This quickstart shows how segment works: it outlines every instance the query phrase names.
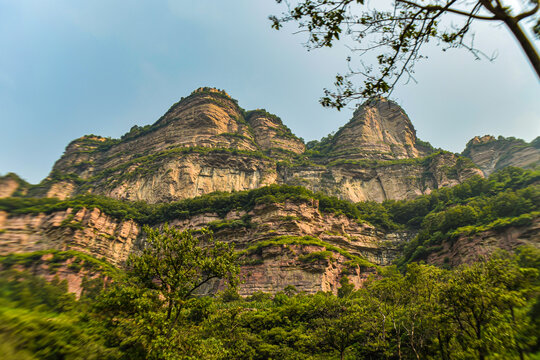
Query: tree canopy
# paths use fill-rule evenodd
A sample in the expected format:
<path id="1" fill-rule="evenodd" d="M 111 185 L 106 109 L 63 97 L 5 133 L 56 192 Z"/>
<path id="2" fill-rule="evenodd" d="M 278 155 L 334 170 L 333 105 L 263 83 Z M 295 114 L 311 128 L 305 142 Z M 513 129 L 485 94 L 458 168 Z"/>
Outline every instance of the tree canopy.
<path id="1" fill-rule="evenodd" d="M 501 0 L 395 0 L 387 6 L 375 4 L 373 11 L 364 0 L 297 0 L 288 2 L 288 11 L 281 16 L 270 16 L 273 28 L 280 29 L 287 22 L 297 22 L 301 31 L 308 33 L 307 46 L 311 48 L 331 47 L 342 38 L 347 38 L 353 55 L 357 55 L 358 64 L 350 55 L 347 59 L 350 68 L 346 75 L 338 74 L 335 78 L 336 91 L 325 89 L 325 94 L 321 101 L 322 105 L 340 109 L 353 99 L 368 98 L 377 95 L 390 94 L 401 78 L 413 79 L 414 64 L 423 57 L 422 49 L 429 41 L 435 41 L 445 49 L 460 47 L 468 49 L 478 59 L 484 54 L 474 46 L 474 38 L 471 25 L 478 20 L 503 24 L 511 32 L 520 45 L 537 75 L 540 79 L 540 58 L 533 43 L 522 26 L 525 20 L 533 22 L 532 31 L 540 38 L 539 0 L 518 0 L 512 3 Z M 362 63 L 362 56 L 371 51 L 377 52 L 377 66 Z M 356 86 L 352 79 L 360 75 L 365 79 L 362 86 Z M 276 0 L 278 4 L 284 0 Z"/>

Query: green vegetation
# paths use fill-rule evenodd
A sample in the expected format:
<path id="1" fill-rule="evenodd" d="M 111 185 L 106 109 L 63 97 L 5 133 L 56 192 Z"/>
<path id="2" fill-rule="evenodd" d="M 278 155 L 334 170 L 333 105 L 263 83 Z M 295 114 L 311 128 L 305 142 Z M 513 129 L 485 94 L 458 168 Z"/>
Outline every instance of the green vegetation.
<path id="1" fill-rule="evenodd" d="M 474 177 L 463 183 L 454 187 L 440 189 L 429 195 L 420 197 L 410 201 L 389 201 L 383 204 L 388 211 L 393 222 L 406 225 L 419 231 L 415 239 L 406 246 L 400 263 L 403 267 L 407 262 L 425 259 L 431 252 L 438 251 L 442 242 L 451 241 L 460 235 L 471 235 L 475 233 L 491 229 L 501 229 L 511 226 L 521 226 L 530 224 L 533 219 L 538 217 L 540 209 L 540 172 L 513 168 L 507 168 L 491 175 L 488 179 Z"/>
<path id="2" fill-rule="evenodd" d="M 422 139 L 416 138 L 416 143 L 414 144 L 418 147 L 422 148 L 426 151 L 430 152 L 435 152 L 436 150 L 429 141 L 424 141 L 420 140 Z"/>
<path id="3" fill-rule="evenodd" d="M 109 215 L 122 220 L 131 219 L 141 224 L 156 224 L 178 219 L 185 219 L 203 213 L 215 213 L 222 218 L 231 211 L 240 210 L 248 212 L 258 205 L 289 202 L 298 203 L 314 203 L 315 199 L 321 212 L 342 215 L 359 222 L 366 222 L 385 230 L 414 230 L 419 234 L 406 245 L 399 263 L 402 268 L 408 263 L 425 259 L 431 253 L 440 251 L 444 243 L 453 241 L 460 236 L 472 236 L 477 233 L 493 229 L 498 230 L 514 226 L 528 225 L 540 214 L 540 172 L 515 168 L 507 168 L 492 175 L 487 179 L 476 177 L 452 188 L 443 188 L 410 201 L 387 201 L 382 204 L 371 202 L 353 203 L 319 193 L 314 193 L 300 186 L 272 185 L 249 191 L 227 193 L 217 192 L 190 199 L 170 203 L 150 205 L 143 202 L 125 202 L 94 195 L 84 195 L 65 200 L 41 198 L 0 198 L 0 209 L 14 214 L 35 213 L 50 213 L 71 208 L 76 212 L 83 208 L 97 208 Z M 250 227 L 249 219 L 231 221 L 219 221 L 208 225 L 213 229 Z M 61 226 L 81 230 L 82 224 L 67 219 Z"/>
<path id="4" fill-rule="evenodd" d="M 323 241 L 317 238 L 309 236 L 298 237 L 294 236 L 281 236 L 272 239 L 260 241 L 246 249 L 243 253 L 247 254 L 260 253 L 263 248 L 284 245 L 312 245 L 319 246 L 325 249 L 325 252 L 329 251 L 341 254 L 341 255 L 350 260 L 348 263 L 351 267 L 358 266 L 365 268 L 377 267 L 368 261 L 360 257 L 351 254 L 347 251 Z"/>
<path id="5" fill-rule="evenodd" d="M 82 230 L 85 228 L 84 227 L 80 221 L 74 221 L 74 215 L 70 215 L 67 217 L 61 222 L 60 227 L 63 228 L 68 228 L 74 230 Z"/>
<path id="6" fill-rule="evenodd" d="M 114 145 L 121 141 L 118 139 L 113 139 L 109 137 L 103 137 L 92 134 L 88 134 L 90 135 L 85 135 L 80 138 L 74 140 L 67 146 L 69 147 L 74 144 L 76 144 L 83 147 L 76 150 L 80 153 L 104 152 L 110 149 Z"/>
<path id="7" fill-rule="evenodd" d="M 4 357 L 20 359 L 99 359 L 116 360 L 237 359 L 241 360 L 286 359 L 499 359 L 536 359 L 540 353 L 540 252 L 533 248 L 521 248 L 515 256 L 500 252 L 490 259 L 448 270 L 421 264 L 410 264 L 403 275 L 394 266 L 382 269 L 366 281 L 362 289 L 356 291 L 347 277 L 341 277 L 337 295 L 321 292 L 311 295 L 300 293 L 291 285 L 274 295 L 258 292 L 246 298 L 239 297 L 233 286 L 213 297 L 195 295 L 193 289 L 213 272 L 219 277 L 230 272 L 232 284 L 237 273 L 230 250 L 219 244 L 208 249 L 218 256 L 208 256 L 189 232 L 170 234 L 168 229 L 163 233 L 151 232 L 151 245 L 147 252 L 131 258 L 132 267 L 122 276 L 93 292 L 84 292 L 79 300 L 66 292 L 66 283 L 56 278 L 50 283 L 25 271 L 7 270 L 0 271 L 0 348 Z M 330 259 L 333 254 L 323 251 L 303 260 L 307 262 Z"/>
<path id="8" fill-rule="evenodd" d="M 87 254 L 72 250 L 64 251 L 51 249 L 27 253 L 16 253 L 0 256 L 0 266 L 3 270 L 10 269 L 15 266 L 22 267 L 26 269 L 36 268 L 43 264 L 49 265 L 54 264 L 58 264 L 62 265 L 69 264 L 77 264 L 79 269 L 83 269 L 87 271 L 112 277 L 116 277 L 119 273 L 118 269 L 104 260 L 99 260 Z"/>
<path id="9" fill-rule="evenodd" d="M 125 202 L 95 195 L 83 195 L 62 201 L 57 199 L 31 198 L 0 198 L 0 209 L 14 214 L 33 213 L 50 213 L 71 208 L 77 211 L 83 208 L 97 208 L 105 213 L 121 220 L 132 219 L 141 224 L 155 224 L 177 219 L 185 219 L 198 214 L 207 213 L 216 213 L 221 217 L 234 210 L 249 211 L 260 204 L 292 202 L 297 203 L 318 201 L 319 210 L 326 213 L 341 214 L 360 222 L 367 222 L 386 230 L 411 229 L 421 231 L 418 240 L 411 243 L 408 251 L 429 242 L 425 236 L 429 235 L 435 245 L 448 238 L 460 228 L 467 227 L 459 231 L 472 234 L 472 230 L 481 231 L 492 223 L 491 228 L 520 224 L 535 216 L 535 211 L 539 211 L 538 186 L 540 172 L 515 168 L 508 168 L 491 175 L 488 180 L 476 176 L 463 183 L 451 188 L 443 188 L 410 201 L 387 201 L 382 204 L 371 202 L 353 203 L 319 193 L 314 193 L 300 186 L 280 185 L 272 185 L 248 191 L 228 193 L 217 192 L 190 199 L 163 204 L 150 205 L 142 202 Z M 520 220 L 511 220 L 521 216 Z M 510 218 L 497 221 L 501 218 Z"/>
<path id="10" fill-rule="evenodd" d="M 368 159 L 360 160 L 340 159 L 332 161 L 327 164 L 328 167 L 349 164 L 368 169 L 372 169 L 386 167 L 396 165 L 415 165 L 422 166 L 426 169 L 430 166 L 434 159 L 440 158 L 443 154 L 451 154 L 449 151 L 440 150 L 427 156 L 419 158 L 412 158 L 389 160 L 382 160 Z M 456 176 L 459 170 L 470 168 L 476 168 L 476 166 L 469 158 L 458 156 L 456 163 L 453 167 L 447 168 L 447 174 Z"/>
<path id="11" fill-rule="evenodd" d="M 324 250 L 326 251 L 321 251 L 311 252 L 309 253 L 298 257 L 299 261 L 307 263 L 312 263 L 322 261 L 332 260 L 334 259 L 332 251 Z"/>

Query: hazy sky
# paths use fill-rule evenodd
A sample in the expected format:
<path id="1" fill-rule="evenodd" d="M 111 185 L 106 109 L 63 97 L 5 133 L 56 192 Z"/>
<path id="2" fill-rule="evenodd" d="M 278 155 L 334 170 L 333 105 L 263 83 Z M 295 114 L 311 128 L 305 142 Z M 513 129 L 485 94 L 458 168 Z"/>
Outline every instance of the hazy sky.
<path id="1" fill-rule="evenodd" d="M 344 47 L 308 52 L 300 45 L 305 39 L 290 28 L 278 32 L 271 29 L 268 15 L 279 13 L 284 9 L 271 0 L 0 0 L 0 175 L 12 171 L 35 184 L 45 177 L 70 141 L 85 134 L 119 137 L 133 126 L 153 123 L 176 101 L 202 85 L 224 89 L 246 109 L 263 108 L 280 116 L 293 132 L 307 140 L 318 139 L 337 129 L 350 119 L 352 109 L 337 111 L 323 108 L 317 103 L 324 87 L 331 87 L 335 73 L 344 70 L 346 51 Z M 520 137 L 529 141 L 540 134 L 540 85 L 519 47 L 504 28 L 483 24 L 477 29 L 476 44 L 489 53 L 499 53 L 495 62 L 476 61 L 466 51 L 454 50 L 443 53 L 436 48 L 428 49 L 429 58 L 416 66 L 417 84 L 402 86 L 393 95 L 413 121 L 420 138 L 440 147 L 460 153 L 469 139 L 476 135 L 488 134 Z"/>

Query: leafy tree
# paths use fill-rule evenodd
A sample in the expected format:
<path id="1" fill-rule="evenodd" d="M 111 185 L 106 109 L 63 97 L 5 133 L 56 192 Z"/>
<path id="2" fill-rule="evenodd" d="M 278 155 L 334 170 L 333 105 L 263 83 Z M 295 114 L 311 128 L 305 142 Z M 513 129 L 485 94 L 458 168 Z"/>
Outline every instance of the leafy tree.
<path id="1" fill-rule="evenodd" d="M 226 279 L 232 286 L 236 285 L 239 271 L 233 245 L 215 241 L 209 231 L 203 229 L 198 236 L 194 236 L 191 230 L 181 231 L 166 225 L 161 230 L 145 226 L 144 230 L 148 235 L 145 246 L 141 253 L 130 257 L 128 264 L 131 268 L 131 275 L 137 281 L 149 288 L 156 290 L 160 297 L 164 298 L 166 304 L 167 320 L 178 317 L 179 310 L 185 301 L 192 297 L 197 290 L 214 279 Z M 204 237 L 205 243 L 201 243 Z"/>
<path id="2" fill-rule="evenodd" d="M 530 319 L 521 311 L 526 303 L 529 296 L 537 291 L 530 282 L 539 276 L 536 269 L 520 269 L 515 260 L 507 259 L 496 256 L 488 261 L 482 261 L 468 266 L 462 267 L 452 272 L 447 282 L 442 286 L 441 301 L 443 308 L 443 323 L 450 324 L 454 334 L 448 351 L 454 351 L 459 357 L 483 360 L 490 354 L 506 354 L 507 358 L 523 357 L 523 346 L 535 342 L 535 338 L 530 339 L 532 334 L 526 335 L 530 329 Z"/>
<path id="3" fill-rule="evenodd" d="M 399 80 L 405 76 L 411 78 L 415 63 L 423 57 L 421 50 L 426 43 L 434 40 L 443 46 L 443 50 L 450 48 L 461 47 L 470 50 L 477 59 L 483 54 L 472 43 L 471 24 L 480 20 L 504 25 L 514 36 L 525 53 L 536 73 L 540 78 L 540 58 L 531 40 L 523 29 L 521 23 L 526 19 L 536 21 L 533 31 L 540 37 L 539 0 L 518 0 L 516 7 L 514 2 L 499 0 L 394 0 L 392 7 L 369 10 L 364 0 L 298 0 L 290 2 L 288 12 L 281 17 L 271 16 L 272 27 L 279 30 L 285 22 L 296 21 L 301 29 L 309 34 L 307 45 L 310 48 L 330 47 L 344 35 L 353 43 L 352 51 L 361 57 L 367 52 L 374 50 L 380 53 L 377 57 L 378 70 L 362 63 L 358 68 L 351 63 L 351 57 L 347 57 L 350 71 L 345 75 L 336 75 L 336 91 L 325 90 L 325 95 L 321 100 L 322 106 L 331 106 L 340 109 L 350 100 L 360 98 L 367 98 L 380 94 L 390 93 Z M 365 77 L 363 86 L 357 88 L 350 79 L 358 75 Z M 282 0 L 275 0 L 280 4 Z"/>
<path id="4" fill-rule="evenodd" d="M 337 352 L 340 360 L 343 360 L 348 349 L 363 338 L 365 327 L 363 325 L 368 313 L 367 308 L 360 303 L 353 303 L 349 300 L 336 297 L 328 294 L 323 296 L 322 294 L 314 297 L 314 310 L 320 315 L 311 321 L 311 325 L 313 328 L 312 340 L 318 349 L 326 350 L 326 349 Z"/>
<path id="5" fill-rule="evenodd" d="M 192 230 L 180 231 L 165 224 L 161 230 L 144 226 L 147 237 L 144 248 L 140 253 L 130 256 L 128 263 L 129 268 L 125 281 L 117 283 L 99 299 L 96 310 L 108 324 L 119 346 L 126 350 L 127 358 L 172 359 L 181 358 L 183 353 L 190 353 L 198 340 L 194 335 L 197 332 L 190 328 L 189 319 L 200 319 L 204 312 L 195 296 L 202 286 L 214 280 L 225 279 L 229 286 L 236 286 L 239 270 L 233 246 L 213 239 L 212 233 L 204 229 L 195 234 Z M 192 304 L 196 309 L 190 310 Z"/>

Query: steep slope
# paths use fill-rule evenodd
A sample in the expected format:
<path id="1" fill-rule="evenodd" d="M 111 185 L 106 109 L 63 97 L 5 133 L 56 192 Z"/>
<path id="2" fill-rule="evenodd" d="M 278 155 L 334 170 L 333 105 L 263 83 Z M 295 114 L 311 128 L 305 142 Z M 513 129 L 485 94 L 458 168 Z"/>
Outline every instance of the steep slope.
<path id="1" fill-rule="evenodd" d="M 313 195 L 301 188 L 275 187 L 221 197 L 204 197 L 156 208 L 153 216 L 135 216 L 137 210 L 129 209 L 131 205 L 104 199 L 83 198 L 78 202 L 45 202 L 38 200 L 4 200 L 0 205 L 7 210 L 0 211 L 0 255 L 51 249 L 80 251 L 122 266 L 130 253 L 138 250 L 144 244 L 144 235 L 141 230 L 142 224 L 147 223 L 160 227 L 165 221 L 178 228 L 196 230 L 206 226 L 212 229 L 217 240 L 234 243 L 236 249 L 241 253 L 243 282 L 240 293 L 246 295 L 258 291 L 274 293 L 293 283 L 299 290 L 311 293 L 319 291 L 337 291 L 340 278 L 346 274 L 358 286 L 379 265 L 386 265 L 398 256 L 401 244 L 412 236 L 407 230 L 393 231 L 375 227 L 350 215 L 341 214 L 326 207 L 322 210 Z M 215 283 L 204 291 L 213 292 L 219 284 Z M 228 209 L 221 204 L 230 204 Z M 344 202 L 340 206 L 351 206 Z M 136 220 L 126 220 L 131 216 Z"/>
<path id="2" fill-rule="evenodd" d="M 534 168 L 540 166 L 540 137 L 538 137 L 530 143 L 526 143 L 525 141 L 511 137 L 507 138 L 500 136 L 496 138 L 490 135 L 486 135 L 481 137 L 475 137 L 468 142 L 461 155 L 470 158 L 473 162 L 479 166 L 486 176 L 498 170 L 508 166 L 512 166 L 526 168 Z"/>
<path id="3" fill-rule="evenodd" d="M 243 282 L 240 293 L 246 295 L 258 291 L 277 293 L 290 284 L 305 292 L 337 291 L 341 277 L 347 275 L 357 287 L 379 266 L 386 266 L 399 259 L 399 264 L 422 260 L 441 265 L 450 266 L 472 261 L 499 248 L 511 250 L 524 244 L 540 247 L 540 173 L 509 167 L 487 179 L 476 177 L 452 188 L 445 188 L 409 201 L 395 201 L 382 204 L 361 202 L 356 204 L 308 191 L 304 188 L 284 185 L 274 185 L 244 192 L 211 194 L 172 203 L 151 205 L 139 202 L 131 203 L 95 196 L 81 196 L 65 201 L 56 199 L 16 198 L 0 199 L 0 255 L 41 250 L 77 250 L 122 266 L 130 253 L 135 252 L 144 244 L 144 234 L 140 229 L 145 224 L 158 228 L 166 223 L 178 228 L 196 230 L 207 227 L 213 230 L 216 239 L 234 244 L 241 257 Z M 219 282 L 205 287 L 204 292 L 212 292 L 219 288 Z"/>
<path id="4" fill-rule="evenodd" d="M 426 151 L 417 146 L 416 132 L 410 120 L 402 108 L 394 102 L 381 98 L 367 101 L 354 112 L 352 120 L 338 131 L 333 137 L 329 152 L 330 158 L 367 159 L 388 160 L 412 158 L 416 158 L 427 155 Z"/>
<path id="5" fill-rule="evenodd" d="M 411 122 L 403 110 L 396 103 L 382 99 L 374 99 L 366 103 L 355 112 L 353 119 L 333 136 L 306 148 L 302 140 L 295 136 L 278 117 L 263 110 L 245 111 L 224 91 L 202 87 L 170 108 L 156 123 L 142 127 L 135 126 L 118 140 L 92 135 L 83 136 L 68 145 L 64 154 L 55 164 L 49 176 L 37 185 L 20 187 L 12 180 L 0 178 L 0 195 L 7 196 L 16 193 L 20 195 L 65 198 L 79 194 L 92 193 L 124 200 L 137 200 L 155 203 L 185 199 L 217 191 L 240 191 L 258 188 L 270 184 L 292 184 L 301 185 L 315 191 L 322 191 L 350 201 L 401 199 L 409 199 L 444 186 L 453 186 L 480 172 L 473 164 L 447 152 L 435 152 L 431 146 L 418 140 Z"/>

